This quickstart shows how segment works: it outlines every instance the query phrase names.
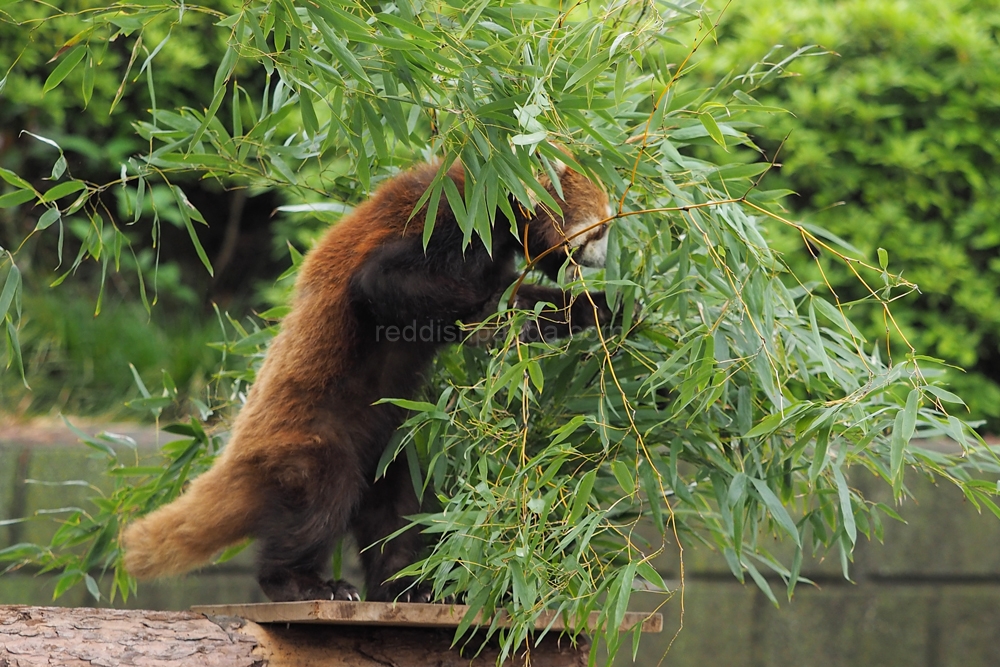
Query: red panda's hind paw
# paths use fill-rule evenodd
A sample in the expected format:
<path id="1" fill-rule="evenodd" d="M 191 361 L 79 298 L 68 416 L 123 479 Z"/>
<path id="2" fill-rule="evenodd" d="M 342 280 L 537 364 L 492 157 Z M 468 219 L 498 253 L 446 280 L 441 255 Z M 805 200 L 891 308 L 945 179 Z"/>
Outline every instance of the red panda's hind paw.
<path id="1" fill-rule="evenodd" d="M 360 601 L 361 597 L 357 588 L 345 580 L 330 580 L 325 586 L 332 590 L 328 599 L 347 601 Z"/>
<path id="2" fill-rule="evenodd" d="M 348 582 L 343 580 L 325 580 L 313 574 L 291 573 L 287 571 L 282 571 L 276 574 L 272 573 L 268 576 L 259 577 L 258 581 L 266 596 L 273 602 L 324 600 L 359 601 L 361 597 L 358 589 Z"/>

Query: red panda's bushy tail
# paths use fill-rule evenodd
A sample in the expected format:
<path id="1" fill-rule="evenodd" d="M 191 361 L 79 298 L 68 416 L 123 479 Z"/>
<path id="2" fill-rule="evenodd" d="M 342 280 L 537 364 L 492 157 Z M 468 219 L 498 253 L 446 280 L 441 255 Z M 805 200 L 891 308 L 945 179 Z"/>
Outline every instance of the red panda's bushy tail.
<path id="1" fill-rule="evenodd" d="M 184 573 L 209 561 L 214 554 L 248 536 L 258 513 L 259 500 L 254 493 L 254 486 L 246 475 L 240 475 L 233 470 L 230 462 L 224 455 L 206 472 L 194 480 L 186 491 L 175 500 L 127 526 L 122 536 L 125 569 L 140 580 Z"/>

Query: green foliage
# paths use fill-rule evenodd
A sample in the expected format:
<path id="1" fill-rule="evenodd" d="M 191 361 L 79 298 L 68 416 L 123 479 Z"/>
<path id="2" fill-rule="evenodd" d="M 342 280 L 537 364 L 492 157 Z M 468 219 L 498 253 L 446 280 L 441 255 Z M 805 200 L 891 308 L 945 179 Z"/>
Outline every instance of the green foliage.
<path id="1" fill-rule="evenodd" d="M 7 2 L 0 9 L 0 61 L 8 68 L 0 73 L 0 91 L 6 103 L 0 108 L 0 126 L 16 135 L 22 129 L 45 133 L 60 140 L 69 127 L 81 138 L 113 143 L 115 150 L 109 161 L 89 162 L 91 172 L 96 168 L 117 170 L 119 161 L 140 148 L 130 122 L 161 100 L 176 100 L 195 95 L 212 80 L 210 67 L 224 51 L 227 37 L 212 28 L 212 12 L 194 10 L 184 18 L 184 30 L 173 31 L 174 21 L 162 21 L 147 25 L 139 44 L 107 39 L 114 24 L 94 26 L 88 19 L 90 12 L 105 5 L 97 0 L 71 0 L 55 5 L 30 1 Z M 155 98 L 149 85 L 122 85 L 123 68 L 133 60 L 127 83 L 146 80 L 155 75 Z M 142 17 L 123 14 L 115 20 L 132 31 L 142 27 Z M 208 9 L 231 11 L 237 4 L 224 0 L 202 3 Z M 5 150 L 2 158 L 7 168 L 20 163 L 24 156 Z M 104 39 L 93 40 L 93 31 L 104 32 Z M 80 158 L 94 158 L 81 150 Z M 155 50 L 156 60 L 146 59 Z"/>
<path id="2" fill-rule="evenodd" d="M 439 156 L 443 169 L 460 159 L 467 173 L 465 193 L 443 178 L 425 195 L 429 211 L 450 205 L 471 244 L 509 233 L 510 192 L 522 203 L 548 196 L 536 183 L 553 158 L 565 159 L 606 185 L 616 203 L 605 270 L 567 270 L 567 283 L 574 291 L 604 290 L 622 315 L 619 329 L 576 336 L 560 345 L 522 344 L 515 333 L 536 313 L 505 308 L 484 326 L 500 331 L 492 349 L 454 348 L 443 353 L 426 399 L 402 402 L 413 414 L 384 458 L 408 456 L 415 483 L 442 508 L 414 519 L 436 540 L 431 554 L 407 570 L 432 583 L 437 597 L 465 591 L 473 614 L 507 610 L 510 627 L 491 627 L 507 655 L 523 646 L 535 619 L 546 609 L 558 609 L 578 630 L 590 611 L 600 611 L 599 637 L 614 656 L 624 638 L 617 631 L 634 587 L 666 588 L 650 562 L 663 551 L 702 540 L 720 550 L 741 582 L 747 574 L 773 600 L 778 599 L 762 572 L 776 573 L 793 593 L 804 553 L 839 552 L 845 572 L 858 534 L 881 537 L 880 514 L 893 512 L 862 497 L 844 476 L 849 466 L 865 466 L 901 496 L 905 467 L 956 483 L 974 505 L 996 512 L 997 485 L 973 478 L 973 468 L 997 473 L 994 456 L 943 404 L 961 400 L 927 379 L 935 376 L 911 347 L 867 341 L 820 282 L 800 282 L 767 243 L 773 227 L 787 226 L 827 253 L 883 283 L 862 297 L 888 316 L 891 294 L 913 286 L 882 268 L 853 258 L 828 234 L 787 220 L 773 211 L 784 192 L 759 187 L 767 165 L 746 165 L 725 156 L 722 165 L 692 156 L 709 148 L 752 147 L 743 113 L 760 107 L 747 81 L 678 88 L 688 56 L 673 65 L 662 47 L 679 25 L 698 24 L 697 49 L 713 33 L 712 17 L 689 3 L 577 5 L 565 13 L 551 6 L 499 2 L 398 3 L 377 9 L 349 2 L 248 1 L 214 24 L 229 40 L 210 88 L 191 107 L 155 110 L 135 127 L 150 152 L 127 159 L 119 180 L 106 186 L 59 176 L 40 188 L 5 170 L 9 201 L 44 205 L 48 219 L 33 233 L 51 239 L 62 216 L 86 215 L 89 230 L 73 265 L 113 272 L 135 243 L 121 232 L 131 217 L 108 214 L 93 198 L 109 188 L 124 189 L 137 212 L 155 187 L 167 187 L 194 244 L 203 219 L 173 178 L 194 171 L 233 186 L 276 187 L 329 213 L 352 206 L 380 181 L 417 159 Z M 190 460 L 168 451 L 165 472 L 147 470 L 116 494 L 73 539 L 87 554 L 64 560 L 61 550 L 0 553 L 5 558 L 64 568 L 72 584 L 88 564 L 112 570 L 118 590 L 128 590 L 115 541 L 92 537 L 176 494 L 186 477 L 211 459 L 215 445 L 190 422 Z M 92 29 L 76 43 L 89 53 L 110 39 L 127 44 L 164 22 L 180 33 L 188 14 L 213 12 L 193 5 L 122 4 L 91 14 Z M 259 357 L 275 330 L 244 331 L 233 323 L 238 336 L 222 346 L 225 354 Z M 914 436 L 951 436 L 967 449 L 964 457 L 944 456 L 910 441 Z M 222 400 L 238 398 L 253 369 L 223 373 Z M 781 563 L 769 548 L 773 534 L 794 545 L 791 563 Z M 145 406 L 159 411 L 174 393 L 169 383 L 162 396 L 144 395 Z M 654 525 L 660 537 L 646 544 L 639 525 Z M 16 332 L 18 310 L 6 305 L 8 332 Z M 111 473 L 128 466 L 108 452 Z M 12 276 L 18 255 L 4 259 Z"/>
<path id="3" fill-rule="evenodd" d="M 68 285 L 58 294 L 48 290 L 31 290 L 30 284 L 23 303 L 24 321 L 18 333 L 26 375 L 31 389 L 19 382 L 0 382 L 0 409 L 9 414 L 32 415 L 49 412 L 69 414 L 99 414 L 105 417 L 134 419 L 146 415 L 125 408 L 122 401 L 138 398 L 139 392 L 129 371 L 130 364 L 141 371 L 145 382 L 158 383 L 164 372 L 173 378 L 185 399 L 203 395 L 205 382 L 218 364 L 219 354 L 207 346 L 219 337 L 219 327 L 215 321 L 204 323 L 190 314 L 176 313 L 167 317 L 161 308 L 154 309 L 151 317 L 137 301 L 113 299 L 99 317 L 94 317 L 94 294 L 75 285 Z M 161 280 L 172 272 L 161 268 Z M 189 409 L 187 404 L 179 404 L 178 409 Z"/>
<path id="4" fill-rule="evenodd" d="M 176 379 L 184 396 L 199 395 L 217 359 L 203 344 L 214 336 L 215 318 L 201 316 L 196 272 L 185 270 L 161 235 L 161 222 L 184 226 L 169 187 L 161 184 L 150 189 L 141 216 L 129 216 L 128 224 L 118 224 L 111 275 L 104 266 L 76 265 L 74 286 L 64 285 L 50 291 L 42 287 L 58 281 L 82 245 L 93 245 L 93 226 L 103 226 L 104 219 L 54 208 L 25 205 L 23 190 L 0 199 L 0 248 L 17 248 L 18 264 L 26 295 L 24 326 L 16 331 L 24 358 L 24 383 L 0 383 L 0 405 L 4 411 L 24 415 L 61 411 L 73 414 L 130 415 L 121 403 L 136 396 L 128 364 L 133 364 L 147 381 L 155 381 L 164 370 Z M 171 31 L 172 20 L 149 25 L 140 44 L 103 40 L 90 49 L 77 47 L 93 29 L 87 13 L 102 4 L 93 0 L 73 0 L 54 4 L 31 2 L 0 3 L 0 128 L 0 166 L 41 190 L 62 179 L 65 192 L 80 191 L 79 176 L 94 184 L 114 179 L 129 156 L 143 148 L 131 124 L 158 103 L 174 107 L 178 100 L 191 99 L 212 82 L 215 62 L 226 48 L 226 35 L 212 28 L 212 14 L 197 11 L 185 17 L 183 30 Z M 124 216 L 129 194 L 120 188 L 109 188 L 100 199 L 105 216 Z M 135 46 L 136 60 L 127 83 L 121 77 Z M 58 233 L 58 239 L 29 236 L 34 228 Z M 231 10 L 233 2 L 213 0 L 208 7 Z M 161 303 L 154 312 L 140 312 L 156 301 Z M 148 84 L 155 68 L 155 97 Z M 134 257 L 128 250 L 129 244 L 139 244 Z M 141 268 L 145 281 L 133 279 Z M 155 50 L 155 61 L 145 59 Z"/>
<path id="5" fill-rule="evenodd" d="M 221 356 L 213 383 L 204 394 L 211 396 L 212 407 L 193 397 L 183 403 L 195 414 L 180 423 L 171 423 L 161 429 L 171 436 L 154 459 L 139 449 L 131 437 L 104 432 L 91 437 L 64 419 L 66 424 L 106 467 L 106 480 L 96 487 L 81 480 L 47 481 L 38 483 L 91 486 L 93 507 L 65 507 L 37 512 L 35 516 L 2 521 L 1 525 L 49 518 L 54 513 L 60 516 L 60 526 L 47 545 L 19 543 L 0 549 L 0 563 L 11 563 L 1 574 L 30 563 L 41 572 L 60 571 L 53 594 L 54 600 L 73 587 L 83 584 L 96 600 L 107 599 L 114 602 L 119 595 L 124 602 L 137 588 L 137 583 L 122 567 L 118 539 L 121 528 L 134 518 L 176 498 L 189 480 L 208 469 L 224 442 L 221 436 L 207 432 L 208 425 L 220 419 L 213 409 L 224 410 L 245 393 L 256 372 L 246 360 L 262 360 L 262 352 L 275 332 L 275 327 L 247 329 L 231 319 L 220 321 L 222 341 L 210 344 Z M 170 373 L 164 371 L 158 380 L 159 390 L 150 391 L 133 365 L 132 372 L 136 397 L 125 405 L 158 421 L 165 412 L 176 410 L 183 396 Z M 113 316 L 127 330 L 125 342 L 142 348 L 146 344 L 129 335 L 133 326 Z M 219 555 L 217 562 L 225 561 L 247 546 L 245 542 Z M 72 378 L 67 382 L 70 401 L 74 396 Z M 184 351 L 177 351 L 182 358 L 177 364 L 183 364 Z M 199 351 L 197 345 L 186 354 Z M 107 352 L 113 358 L 117 351 Z"/>
<path id="6" fill-rule="evenodd" d="M 794 61 L 785 72 L 802 75 L 761 80 L 762 70 L 746 84 L 760 86 L 754 94 L 764 104 L 783 106 L 795 115 L 756 117 L 761 126 L 753 134 L 772 153 L 785 138 L 779 157 L 782 167 L 770 182 L 800 194 L 785 201 L 795 214 L 838 235 L 857 247 L 862 257 L 874 257 L 878 247 L 887 250 L 892 267 L 920 286 L 920 295 L 902 300 L 893 311 L 895 322 L 915 348 L 971 372 L 948 371 L 948 381 L 968 397 L 973 419 L 988 419 L 986 431 L 995 431 L 1000 422 L 1000 181 L 1000 4 L 994 0 L 971 2 L 963 0 L 898 2 L 894 0 L 777 2 L 745 0 L 734 4 L 722 25 L 721 48 L 700 52 L 699 74 L 709 80 L 724 72 L 744 72 L 761 57 L 776 62 L 800 46 L 817 43 L 836 52 L 826 57 Z M 820 280 L 819 268 L 846 302 L 866 294 L 851 271 L 825 253 L 816 266 L 798 236 L 779 242 L 796 274 Z M 860 307 L 852 312 L 867 336 L 885 337 L 887 326 L 880 309 Z"/>

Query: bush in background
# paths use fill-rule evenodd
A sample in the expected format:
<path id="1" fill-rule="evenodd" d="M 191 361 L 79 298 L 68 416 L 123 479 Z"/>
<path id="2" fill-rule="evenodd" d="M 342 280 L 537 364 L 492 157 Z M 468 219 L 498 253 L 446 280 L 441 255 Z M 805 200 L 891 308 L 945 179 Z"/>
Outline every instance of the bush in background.
<path id="1" fill-rule="evenodd" d="M 25 319 L 20 335 L 26 375 L 30 389 L 10 374 L 0 384 L 0 413 L 28 416 L 55 412 L 76 415 L 98 415 L 108 419 L 152 419 L 155 415 L 144 409 L 129 410 L 124 402 L 142 397 L 130 369 L 130 364 L 151 387 L 163 384 L 163 373 L 188 397 L 201 395 L 211 373 L 218 364 L 221 353 L 208 345 L 224 337 L 219 323 L 202 316 L 200 312 L 166 314 L 158 307 L 149 315 L 139 301 L 120 298 L 108 299 L 100 316 L 94 317 L 93 295 L 76 285 L 69 285 L 58 291 L 49 290 L 24 296 Z M 178 405 L 175 410 L 189 409 Z"/>
<path id="2" fill-rule="evenodd" d="M 175 380 L 184 396 L 200 393 L 220 356 L 204 343 L 223 337 L 209 302 L 217 302 L 238 315 L 259 299 L 254 292 L 259 278 L 273 278 L 279 271 L 270 257 L 269 217 L 274 205 L 246 204 L 247 192 L 226 193 L 217 182 L 182 176 L 175 179 L 215 225 L 197 231 L 216 268 L 215 277 L 209 276 L 196 255 L 173 197 L 164 186 L 155 186 L 141 216 L 121 229 L 126 239 L 144 249 L 121 257 L 122 272 L 108 276 L 103 301 L 98 296 L 106 277 L 95 263 L 85 263 L 75 270 L 72 283 L 48 289 L 65 271 L 90 234 L 91 222 L 81 213 L 67 217 L 58 244 L 40 234 L 29 236 L 45 209 L 28 203 L 0 202 L 0 248 L 15 250 L 26 290 L 25 323 L 20 333 L 28 387 L 12 380 L 0 384 L 0 412 L 24 416 L 55 412 L 97 414 L 109 418 L 147 416 L 125 410 L 123 402 L 141 396 L 129 365 L 148 383 L 159 384 L 164 371 Z M 59 151 L 36 135 L 56 142 L 64 152 L 65 174 L 101 184 L 119 177 L 122 164 L 144 147 L 133 127 L 154 108 L 174 108 L 198 104 L 203 90 L 211 87 L 218 61 L 227 48 L 225 36 L 212 23 L 240 5 L 232 0 L 209 0 L 179 19 L 152 23 L 143 13 L 120 13 L 115 26 L 134 28 L 147 24 L 139 42 L 120 39 L 100 44 L 56 86 L 58 65 L 65 61 L 77 37 L 90 26 L 90 10 L 102 4 L 91 0 L 71 0 L 53 5 L 32 2 L 0 3 L 0 134 L 0 167 L 16 172 L 43 191 L 48 186 Z M 110 188 L 100 197 L 108 215 L 131 219 L 122 188 Z M 227 223 L 235 209 L 244 212 L 242 227 L 226 251 Z M 257 262 L 244 262 L 243 245 L 256 245 Z M 148 274 L 142 287 L 135 277 L 140 269 Z M 0 196 L 10 192 L 9 184 L 0 182 Z M 158 300 L 153 310 L 143 303 Z"/>
<path id="3" fill-rule="evenodd" d="M 752 93 L 763 104 L 783 107 L 794 114 L 758 115 L 759 128 L 751 132 L 770 157 L 786 137 L 777 159 L 782 167 L 767 179 L 768 188 L 787 187 L 799 194 L 785 200 L 795 218 L 820 225 L 854 245 L 864 258 L 874 258 L 878 247 L 886 249 L 891 268 L 920 286 L 921 293 L 896 302 L 893 314 L 916 350 L 969 370 L 949 370 L 949 380 L 969 402 L 973 419 L 988 419 L 987 430 L 1000 428 L 1000 29 L 1000 1 L 879 0 L 803 1 L 741 0 L 732 5 L 721 25 L 718 48 L 700 51 L 702 76 L 713 79 L 721 72 L 743 73 L 779 43 L 768 59 L 776 63 L 804 45 L 818 44 L 837 53 L 794 61 L 786 71 L 803 75 L 755 81 L 761 87 Z M 855 276 L 841 263 L 821 253 L 817 263 L 797 235 L 782 244 L 795 274 L 822 280 L 820 266 L 844 303 L 865 295 Z M 870 339 L 887 336 L 882 309 L 862 306 L 852 314 Z M 882 289 L 877 274 L 871 286 Z"/>

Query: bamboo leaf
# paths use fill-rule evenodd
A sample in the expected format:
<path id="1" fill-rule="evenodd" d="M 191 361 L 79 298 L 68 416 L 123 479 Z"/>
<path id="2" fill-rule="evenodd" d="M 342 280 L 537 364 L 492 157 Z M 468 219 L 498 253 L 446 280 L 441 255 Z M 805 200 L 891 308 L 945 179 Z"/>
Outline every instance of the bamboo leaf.
<path id="1" fill-rule="evenodd" d="M 31 190 L 32 186 L 27 181 L 8 169 L 0 168 L 0 178 L 19 189 Z"/>
<path id="2" fill-rule="evenodd" d="M 581 66 L 567 81 L 562 90 L 571 92 L 595 79 L 606 68 L 608 61 L 608 55 L 604 52 L 590 59 L 582 68 Z"/>
<path id="3" fill-rule="evenodd" d="M 612 471 L 619 484 L 626 495 L 633 495 L 636 489 L 635 480 L 632 475 L 632 472 L 626 463 L 620 460 L 616 460 L 612 462 Z"/>
<path id="4" fill-rule="evenodd" d="M 61 61 L 49 75 L 44 83 L 42 91 L 43 95 L 58 86 L 72 71 L 83 59 L 87 52 L 86 46 L 78 45 L 70 50 L 62 59 Z"/>
<path id="5" fill-rule="evenodd" d="M 856 523 L 852 507 L 849 488 L 842 472 L 839 467 L 834 467 L 833 472 L 839 497 L 842 517 L 846 533 L 853 546 L 857 540 L 857 532 Z"/>
<path id="6" fill-rule="evenodd" d="M 567 518 L 567 523 L 572 526 L 578 522 L 587 508 L 596 479 L 598 470 L 594 469 L 585 474 L 578 484 L 569 516 Z"/>
<path id="7" fill-rule="evenodd" d="M 3 289 L 0 293 L 0 320 L 7 314 L 14 299 L 20 290 L 22 281 L 20 271 L 16 265 L 12 264 L 8 272 L 5 280 Z"/>
<path id="8" fill-rule="evenodd" d="M 35 193 L 30 190 L 18 190 L 1 196 L 0 197 L 0 208 L 7 208 L 20 205 L 35 198 Z"/>
<path id="9" fill-rule="evenodd" d="M 40 199 L 40 203 L 51 203 L 63 197 L 85 190 L 87 186 L 84 182 L 74 180 L 58 184 L 46 191 Z"/>
<path id="10" fill-rule="evenodd" d="M 6 322 L 6 335 L 8 347 L 8 366 L 13 365 L 17 371 L 22 383 L 26 389 L 30 389 L 27 379 L 25 375 L 21 348 L 16 329 L 13 323 L 9 317 Z"/>
<path id="11" fill-rule="evenodd" d="M 435 35 L 414 23 L 396 15 L 385 13 L 380 13 L 375 16 L 379 21 L 385 24 L 399 29 L 417 39 L 425 41 L 429 45 L 434 44 L 438 41 Z"/>
<path id="12" fill-rule="evenodd" d="M 333 32 L 324 19 L 310 7 L 308 11 L 316 26 L 320 31 L 327 46 L 340 63 L 358 80 L 370 86 L 371 82 L 360 63 L 347 47 L 343 40 Z"/>
<path id="13" fill-rule="evenodd" d="M 707 112 L 699 114 L 699 119 L 711 138 L 718 144 L 724 148 L 728 148 L 727 147 L 724 135 L 715 118 L 709 113 Z"/>
<path id="14" fill-rule="evenodd" d="M 915 430 L 916 418 L 922 390 L 914 389 L 909 392 L 903 412 L 903 420 L 901 421 L 902 439 L 907 442 L 912 438 Z"/>
<path id="15" fill-rule="evenodd" d="M 902 487 L 902 480 L 904 456 L 904 450 L 906 442 L 903 436 L 903 432 L 904 410 L 899 410 L 896 415 L 891 433 L 890 450 L 890 467 L 894 490 L 897 495 Z"/>
<path id="16" fill-rule="evenodd" d="M 770 488 L 765 481 L 751 477 L 749 479 L 757 491 L 768 510 L 771 515 L 777 522 L 793 539 L 797 546 L 801 547 L 801 542 L 799 533 L 794 522 L 778 498 Z"/>
<path id="17" fill-rule="evenodd" d="M 194 228 L 192 220 L 193 215 L 201 216 L 188 200 L 179 186 L 173 185 L 171 188 L 175 201 L 180 212 L 185 228 L 194 247 L 197 255 L 211 277 L 214 275 L 214 270 L 201 242 Z"/>

